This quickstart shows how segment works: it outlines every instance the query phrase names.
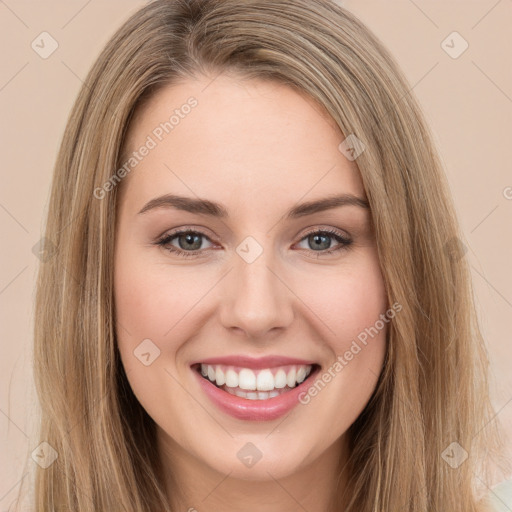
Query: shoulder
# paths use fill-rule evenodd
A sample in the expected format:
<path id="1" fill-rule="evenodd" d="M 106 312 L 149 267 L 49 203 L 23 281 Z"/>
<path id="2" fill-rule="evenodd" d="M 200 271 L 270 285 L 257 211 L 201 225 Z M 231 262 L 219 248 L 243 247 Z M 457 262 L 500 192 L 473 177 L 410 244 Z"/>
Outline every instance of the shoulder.
<path id="1" fill-rule="evenodd" d="M 510 512 L 512 509 L 512 479 L 502 482 L 491 489 L 488 495 L 489 503 L 493 508 L 493 511 L 498 512 Z"/>

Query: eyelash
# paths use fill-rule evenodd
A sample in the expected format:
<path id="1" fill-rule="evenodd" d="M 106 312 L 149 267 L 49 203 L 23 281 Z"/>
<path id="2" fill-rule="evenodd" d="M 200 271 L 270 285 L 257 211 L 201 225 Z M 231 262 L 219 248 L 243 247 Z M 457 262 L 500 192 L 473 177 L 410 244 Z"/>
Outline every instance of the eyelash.
<path id="1" fill-rule="evenodd" d="M 176 254 L 181 257 L 194 257 L 199 255 L 206 250 L 184 251 L 173 246 L 168 246 L 169 243 L 175 238 L 185 234 L 191 234 L 200 235 L 208 239 L 208 236 L 200 231 L 189 229 L 183 229 L 185 230 L 178 231 L 165 235 L 154 243 L 157 245 L 163 247 L 170 252 Z M 322 230 L 313 230 L 305 234 L 300 241 L 314 234 L 321 234 L 328 235 L 340 243 L 340 245 L 333 248 L 320 251 L 312 251 L 322 255 L 335 253 L 342 250 L 346 250 L 353 242 L 352 240 L 344 236 L 337 230 L 326 229 Z"/>

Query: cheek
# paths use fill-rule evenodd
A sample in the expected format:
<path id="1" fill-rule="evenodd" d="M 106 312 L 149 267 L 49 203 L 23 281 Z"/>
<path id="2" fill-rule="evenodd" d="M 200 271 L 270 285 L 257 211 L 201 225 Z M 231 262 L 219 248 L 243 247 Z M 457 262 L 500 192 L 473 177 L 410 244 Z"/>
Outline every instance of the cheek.
<path id="1" fill-rule="evenodd" d="M 172 383 L 172 377 L 168 374 L 176 375 L 175 363 L 182 339 L 186 339 L 187 317 L 192 307 L 200 299 L 199 294 L 202 289 L 197 276 L 184 272 L 171 272 L 148 258 L 144 258 L 135 251 L 128 250 L 116 258 L 114 281 L 114 291 L 116 319 L 117 344 L 122 362 L 132 387 L 140 402 L 146 404 L 152 400 L 152 390 L 168 388 Z"/>
<path id="2" fill-rule="evenodd" d="M 181 271 L 171 271 L 160 264 L 155 264 L 138 257 L 126 254 L 116 260 L 115 285 L 115 293 L 116 315 L 121 333 L 128 334 L 133 341 L 149 338 L 161 341 L 165 338 L 168 342 L 171 331 L 179 328 L 179 322 L 199 299 L 203 288 L 199 276 L 191 272 Z"/>
<path id="3" fill-rule="evenodd" d="M 321 322 L 325 340 L 335 354 L 342 353 L 349 348 L 352 340 L 376 323 L 382 314 L 386 312 L 388 305 L 386 290 L 376 255 L 368 250 L 368 253 L 346 264 L 341 264 L 337 270 L 322 277 L 318 275 L 311 276 L 301 282 L 301 297 L 306 305 L 313 311 L 318 318 L 316 323 Z"/>
<path id="4" fill-rule="evenodd" d="M 343 308 L 342 314 L 338 316 L 335 330 L 340 333 L 334 346 L 338 361 L 343 365 L 343 371 L 350 375 L 350 379 L 360 384 L 363 395 L 369 392 L 375 383 L 381 370 L 386 348 L 386 336 L 389 319 L 386 315 L 388 304 L 385 286 L 380 269 L 376 261 L 372 259 L 372 264 L 364 265 L 364 272 L 358 272 L 358 279 L 351 279 L 348 286 L 341 291 L 338 304 Z M 381 320 L 383 314 L 386 321 Z"/>
<path id="5" fill-rule="evenodd" d="M 388 305 L 386 290 L 376 255 L 372 254 L 365 259 L 360 259 L 353 265 L 344 267 L 327 281 L 324 294 L 312 293 L 308 299 L 326 327 L 324 340 L 330 355 L 321 373 L 312 384 L 307 393 L 302 396 L 301 401 L 309 409 L 310 419 L 327 424 L 337 425 L 337 429 L 333 429 L 331 441 L 338 435 L 347 429 L 363 410 L 376 386 L 384 361 L 386 349 L 386 337 L 389 323 L 395 314 Z"/>
<path id="6" fill-rule="evenodd" d="M 381 314 L 386 312 L 387 304 L 386 292 L 380 272 L 373 267 L 347 280 L 339 291 L 335 300 L 338 310 L 337 314 L 332 310 L 332 321 L 339 341 L 336 346 L 338 352 L 349 349 L 346 344 L 348 338 L 363 340 L 365 332 L 377 323 Z"/>
<path id="7" fill-rule="evenodd" d="M 186 338 L 187 313 L 198 300 L 198 288 L 201 284 L 193 282 L 194 276 L 188 275 L 186 280 L 183 273 L 166 271 L 160 264 L 156 264 L 135 251 L 127 251 L 116 258 L 114 281 L 114 295 L 115 301 L 117 344 L 124 369 L 133 392 L 146 411 L 157 424 L 172 424 L 172 411 L 183 409 L 187 400 L 187 396 L 176 383 L 175 378 L 179 379 L 175 362 L 182 340 Z M 162 402 L 168 405 L 163 411 Z"/>

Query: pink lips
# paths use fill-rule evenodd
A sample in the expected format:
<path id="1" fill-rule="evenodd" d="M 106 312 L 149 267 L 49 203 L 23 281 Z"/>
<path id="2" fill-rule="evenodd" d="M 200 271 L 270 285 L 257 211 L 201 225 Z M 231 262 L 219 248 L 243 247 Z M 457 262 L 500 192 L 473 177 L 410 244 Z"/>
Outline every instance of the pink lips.
<path id="1" fill-rule="evenodd" d="M 268 421 L 276 419 L 286 414 L 299 403 L 298 397 L 302 391 L 306 391 L 312 381 L 312 377 L 319 373 L 320 367 L 313 361 L 277 356 L 268 356 L 261 358 L 252 358 L 245 356 L 229 356 L 206 359 L 195 362 L 191 366 L 201 388 L 214 404 L 222 411 L 238 419 L 253 421 Z M 254 370 L 294 364 L 299 365 L 315 365 L 309 377 L 295 388 L 276 397 L 263 400 L 251 400 L 233 395 L 219 388 L 207 379 L 203 377 L 197 369 L 200 363 L 212 365 L 219 364 L 230 366 L 250 368 Z"/>

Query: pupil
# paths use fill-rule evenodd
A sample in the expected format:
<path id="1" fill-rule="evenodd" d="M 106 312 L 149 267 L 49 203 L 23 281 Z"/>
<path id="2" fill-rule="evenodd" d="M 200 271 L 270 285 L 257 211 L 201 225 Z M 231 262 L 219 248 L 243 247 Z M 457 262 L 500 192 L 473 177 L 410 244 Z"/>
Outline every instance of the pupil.
<path id="1" fill-rule="evenodd" d="M 187 234 L 182 236 L 186 239 L 186 244 L 192 244 L 193 246 L 194 240 L 195 238 L 197 242 L 197 240 L 201 237 L 198 235 L 191 234 Z M 196 247 L 192 247 L 193 250 L 194 249 L 199 249 L 201 244 L 199 240 L 199 245 L 198 243 Z M 184 248 L 180 241 L 180 244 L 181 248 L 186 249 L 190 249 L 191 247 L 190 247 L 185 246 Z"/>
<path id="2" fill-rule="evenodd" d="M 321 246 L 321 241 L 318 240 L 322 239 L 327 240 L 329 237 L 325 235 L 321 235 L 317 234 L 316 235 L 312 235 L 313 241 L 314 239 L 314 244 L 320 244 Z M 330 244 L 329 244 L 328 240 L 327 242 L 323 248 L 326 249 L 328 249 Z"/>

